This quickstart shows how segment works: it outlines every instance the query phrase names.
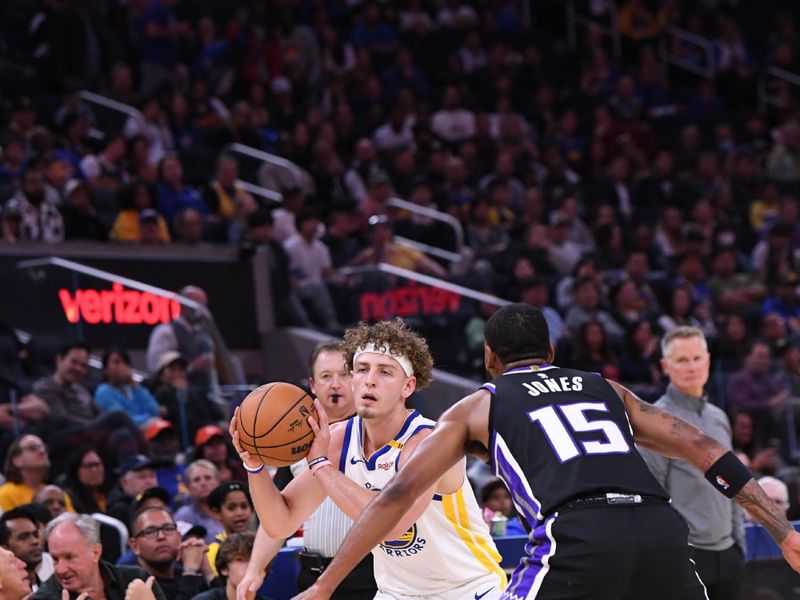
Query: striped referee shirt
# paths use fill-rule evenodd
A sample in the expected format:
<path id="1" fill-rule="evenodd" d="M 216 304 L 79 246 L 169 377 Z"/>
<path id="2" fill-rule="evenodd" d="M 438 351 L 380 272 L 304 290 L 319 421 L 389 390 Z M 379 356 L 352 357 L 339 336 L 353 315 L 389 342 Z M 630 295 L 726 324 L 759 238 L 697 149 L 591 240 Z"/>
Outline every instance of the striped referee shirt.
<path id="1" fill-rule="evenodd" d="M 334 557 L 338 551 L 341 544 L 352 525 L 353 521 L 343 512 L 339 509 L 330 497 L 326 497 L 323 502 L 304 524 L 303 533 L 303 540 L 306 551 L 316 553 L 328 558 Z M 307 460 L 303 459 L 290 467 L 293 476 L 296 477 L 307 468 Z"/>

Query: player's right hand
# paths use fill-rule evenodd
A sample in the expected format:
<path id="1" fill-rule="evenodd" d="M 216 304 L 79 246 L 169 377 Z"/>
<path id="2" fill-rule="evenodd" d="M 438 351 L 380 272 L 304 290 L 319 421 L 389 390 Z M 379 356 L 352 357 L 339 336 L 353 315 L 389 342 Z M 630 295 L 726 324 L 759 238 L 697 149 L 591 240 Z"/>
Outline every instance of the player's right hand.
<path id="1" fill-rule="evenodd" d="M 247 451 L 242 448 L 239 438 L 238 427 L 238 422 L 240 407 L 236 407 L 230 423 L 229 430 L 234 447 L 240 458 L 248 467 L 255 469 L 262 465 L 261 461 L 253 458 Z"/>

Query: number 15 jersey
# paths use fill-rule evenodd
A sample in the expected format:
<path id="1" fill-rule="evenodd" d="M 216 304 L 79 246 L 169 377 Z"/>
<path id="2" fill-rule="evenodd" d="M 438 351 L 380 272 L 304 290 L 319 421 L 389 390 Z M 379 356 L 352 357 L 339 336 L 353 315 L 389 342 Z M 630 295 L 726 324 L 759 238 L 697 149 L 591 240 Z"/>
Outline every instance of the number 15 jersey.
<path id="1" fill-rule="evenodd" d="M 546 365 L 515 368 L 483 386 L 492 393 L 490 413 L 490 453 L 493 470 L 506 484 L 518 509 L 533 527 L 565 502 L 578 497 L 609 493 L 636 494 L 670 498 L 651 474 L 635 447 L 632 430 L 622 400 L 613 388 L 598 374 Z"/>

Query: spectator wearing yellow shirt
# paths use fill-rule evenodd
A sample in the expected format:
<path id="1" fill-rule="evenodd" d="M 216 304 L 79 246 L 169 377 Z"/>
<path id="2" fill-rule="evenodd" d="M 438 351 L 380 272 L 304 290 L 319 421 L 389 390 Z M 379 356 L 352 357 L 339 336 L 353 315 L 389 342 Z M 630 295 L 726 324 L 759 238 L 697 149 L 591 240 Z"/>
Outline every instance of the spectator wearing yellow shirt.
<path id="1" fill-rule="evenodd" d="M 155 209 L 157 197 L 152 187 L 142 182 L 137 182 L 123 186 L 118 192 L 117 202 L 121 209 L 114 222 L 110 234 L 110 240 L 124 242 L 140 242 L 142 237 L 140 225 L 142 212 L 148 209 Z M 157 215 L 159 238 L 159 242 L 170 242 L 169 230 L 166 221 L 161 215 Z"/>
<path id="2" fill-rule="evenodd" d="M 767 182 L 763 187 L 761 197 L 754 200 L 750 206 L 749 215 L 750 223 L 754 231 L 760 233 L 766 230 L 769 225 L 773 224 L 778 215 L 780 204 L 780 189 L 776 183 L 772 182 Z"/>
<path id="3" fill-rule="evenodd" d="M 651 39 L 658 35 L 668 22 L 671 2 L 665 2 L 663 7 L 656 14 L 643 0 L 630 0 L 620 9 L 618 17 L 620 32 L 625 36 L 635 41 Z"/>
<path id="4" fill-rule="evenodd" d="M 414 248 L 398 244 L 393 241 L 393 229 L 391 223 L 386 215 L 373 215 L 369 220 L 372 237 L 371 245 L 360 252 L 349 264 L 352 266 L 385 263 L 398 267 L 423 273 L 442 279 L 447 279 L 447 271 L 439 264 Z"/>
<path id="5" fill-rule="evenodd" d="M 36 493 L 44 488 L 49 473 L 50 463 L 46 445 L 37 435 L 24 434 L 13 441 L 8 450 L 4 466 L 4 474 L 7 480 L 0 488 L 0 509 L 7 511 L 19 506 L 31 503 Z M 64 493 L 65 505 L 67 512 L 74 512 L 74 508 L 68 496 Z"/>
<path id="6" fill-rule="evenodd" d="M 496 179 L 488 184 L 487 191 L 490 204 L 488 211 L 489 222 L 493 225 L 501 226 L 505 231 L 509 231 L 515 222 L 515 217 L 513 211 L 508 207 L 509 199 L 509 187 L 507 182 L 501 179 Z"/>

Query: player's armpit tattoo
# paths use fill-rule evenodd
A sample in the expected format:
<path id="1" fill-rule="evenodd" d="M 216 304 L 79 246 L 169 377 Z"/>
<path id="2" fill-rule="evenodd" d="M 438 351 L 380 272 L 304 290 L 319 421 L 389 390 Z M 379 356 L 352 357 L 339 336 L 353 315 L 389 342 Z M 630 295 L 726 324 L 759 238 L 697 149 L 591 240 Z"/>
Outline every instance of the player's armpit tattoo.
<path id="1" fill-rule="evenodd" d="M 776 543 L 780 544 L 792 530 L 792 525 L 785 517 L 782 512 L 767 496 L 755 480 L 750 480 L 739 492 L 734 498 L 740 505 L 750 513 L 754 520 L 764 527 Z"/>

